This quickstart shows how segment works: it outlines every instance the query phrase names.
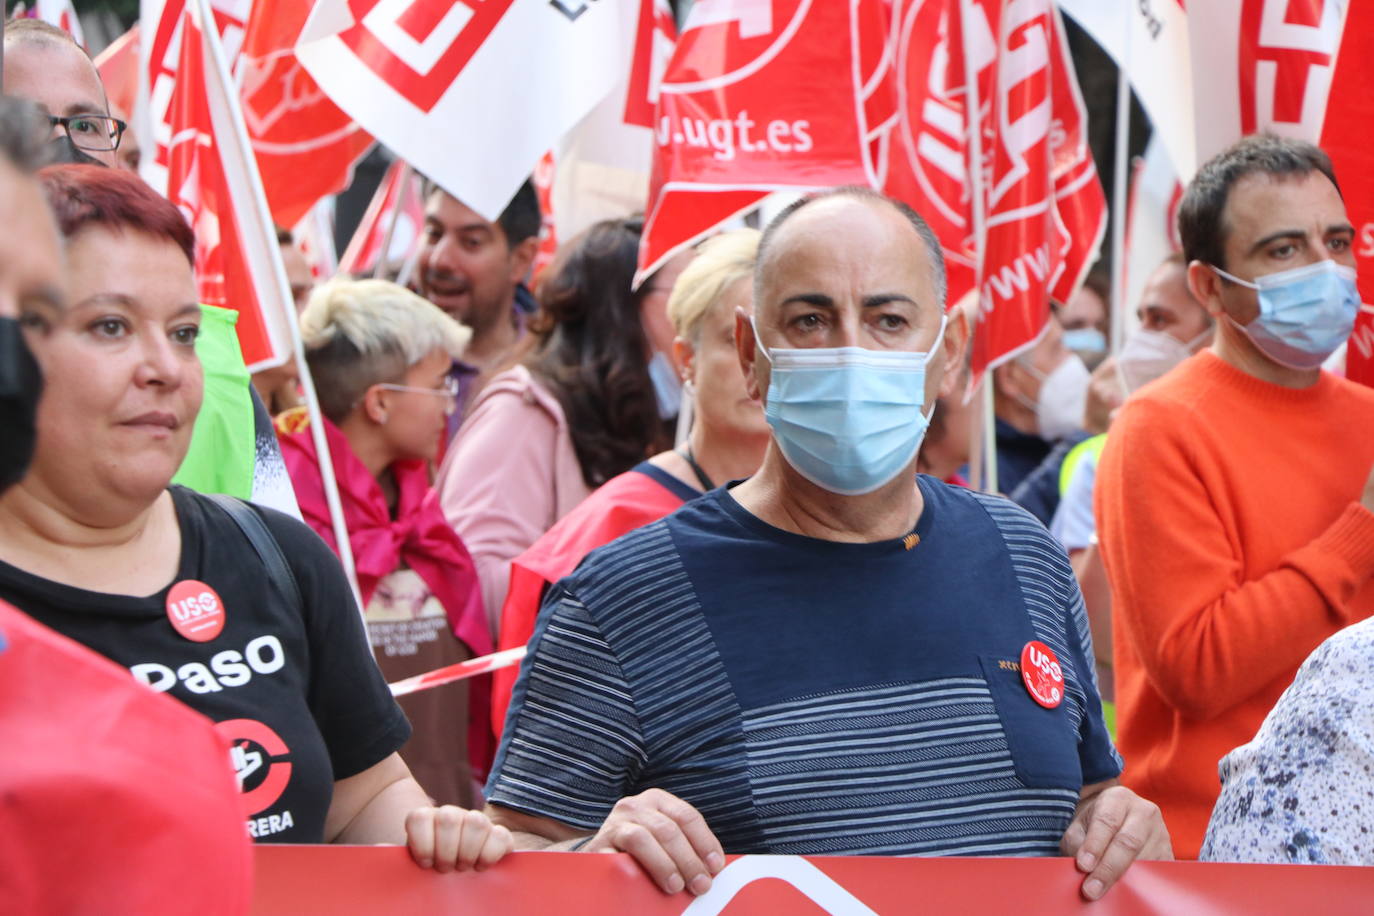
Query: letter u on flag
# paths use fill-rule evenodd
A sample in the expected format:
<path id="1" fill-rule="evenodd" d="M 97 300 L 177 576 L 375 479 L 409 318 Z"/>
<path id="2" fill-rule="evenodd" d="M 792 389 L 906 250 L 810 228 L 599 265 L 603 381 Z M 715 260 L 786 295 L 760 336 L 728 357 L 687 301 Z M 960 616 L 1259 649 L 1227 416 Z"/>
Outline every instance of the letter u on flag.
<path id="1" fill-rule="evenodd" d="M 203 26 L 209 18 L 207 0 L 188 0 L 183 11 L 179 66 L 169 108 L 172 133 L 169 149 L 168 198 L 182 209 L 195 231 L 197 288 L 202 303 L 234 309 L 239 313 L 237 329 L 245 362 L 251 371 L 285 363 L 291 352 L 291 336 L 286 324 L 290 299 L 276 240 L 238 108 L 237 88 L 230 83 L 217 32 Z"/>
<path id="2" fill-rule="evenodd" d="M 632 37 L 625 30 L 618 0 L 318 0 L 297 43 L 297 57 L 328 96 L 363 127 L 424 174 L 488 219 L 495 219 L 543 155 L 625 76 Z"/>

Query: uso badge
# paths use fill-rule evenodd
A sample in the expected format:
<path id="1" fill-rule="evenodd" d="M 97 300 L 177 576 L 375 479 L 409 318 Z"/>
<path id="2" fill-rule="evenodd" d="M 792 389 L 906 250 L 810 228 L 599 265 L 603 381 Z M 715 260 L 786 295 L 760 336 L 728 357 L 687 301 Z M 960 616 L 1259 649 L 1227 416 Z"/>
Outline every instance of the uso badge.
<path id="1" fill-rule="evenodd" d="M 166 613 L 171 624 L 180 636 L 195 642 L 208 642 L 219 636 L 225 625 L 225 608 L 218 594 L 208 584 L 192 579 L 177 582 L 169 592 L 166 602 Z"/>
<path id="2" fill-rule="evenodd" d="M 1064 680 L 1062 670 L 1053 651 L 1043 643 L 1038 641 L 1031 641 L 1023 648 L 1020 659 L 1020 667 L 1023 681 L 1030 696 L 1042 707 L 1052 709 L 1060 705 L 1064 696 Z"/>

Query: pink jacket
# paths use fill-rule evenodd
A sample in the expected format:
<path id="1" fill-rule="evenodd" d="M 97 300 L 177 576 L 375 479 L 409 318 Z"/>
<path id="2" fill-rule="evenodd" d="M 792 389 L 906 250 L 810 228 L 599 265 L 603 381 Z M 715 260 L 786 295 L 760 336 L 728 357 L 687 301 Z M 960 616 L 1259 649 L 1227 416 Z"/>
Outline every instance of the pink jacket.
<path id="1" fill-rule="evenodd" d="M 467 546 L 477 569 L 486 613 L 494 636 L 499 626 L 499 616 L 508 590 L 511 561 L 592 492 L 585 482 L 573 448 L 565 416 L 556 398 L 521 365 L 494 376 L 476 397 L 441 466 L 435 488 L 445 516 Z"/>

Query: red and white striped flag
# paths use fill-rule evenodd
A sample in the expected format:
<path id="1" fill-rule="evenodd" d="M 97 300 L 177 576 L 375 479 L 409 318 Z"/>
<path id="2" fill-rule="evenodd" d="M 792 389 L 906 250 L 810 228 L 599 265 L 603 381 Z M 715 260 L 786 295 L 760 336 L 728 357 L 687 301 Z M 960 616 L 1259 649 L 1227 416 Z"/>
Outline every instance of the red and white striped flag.
<path id="1" fill-rule="evenodd" d="M 168 108 L 172 130 L 168 154 L 168 197 L 185 212 L 196 234 L 196 275 L 201 303 L 235 309 L 239 314 L 237 329 L 246 365 L 253 371 L 284 363 L 292 354 L 292 337 L 286 323 L 295 317 L 275 233 L 243 126 L 236 87 L 230 81 L 225 55 L 213 26 L 207 32 L 208 0 L 191 0 L 183 7 L 176 84 Z"/>

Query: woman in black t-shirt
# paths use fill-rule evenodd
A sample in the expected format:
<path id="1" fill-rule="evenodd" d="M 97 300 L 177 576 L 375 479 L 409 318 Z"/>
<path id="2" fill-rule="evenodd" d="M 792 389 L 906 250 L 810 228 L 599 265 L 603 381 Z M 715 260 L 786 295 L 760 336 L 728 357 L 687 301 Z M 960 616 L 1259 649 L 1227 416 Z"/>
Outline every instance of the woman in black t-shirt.
<path id="1" fill-rule="evenodd" d="M 131 174 L 90 166 L 60 166 L 39 175 L 66 242 L 68 306 L 32 309 L 24 327 L 46 377 L 34 461 L 27 475 L 0 498 L 0 595 L 42 622 L 129 667 L 136 678 L 206 714 L 228 740 L 250 833 L 263 842 L 408 843 L 417 862 L 443 869 L 490 865 L 511 848 L 510 835 L 477 812 L 433 807 L 396 752 L 410 731 L 375 667 L 341 570 L 328 548 L 303 524 L 279 513 L 215 500 L 169 484 L 187 450 L 202 394 L 202 372 L 194 347 L 200 319 L 192 232 L 178 211 Z"/>

